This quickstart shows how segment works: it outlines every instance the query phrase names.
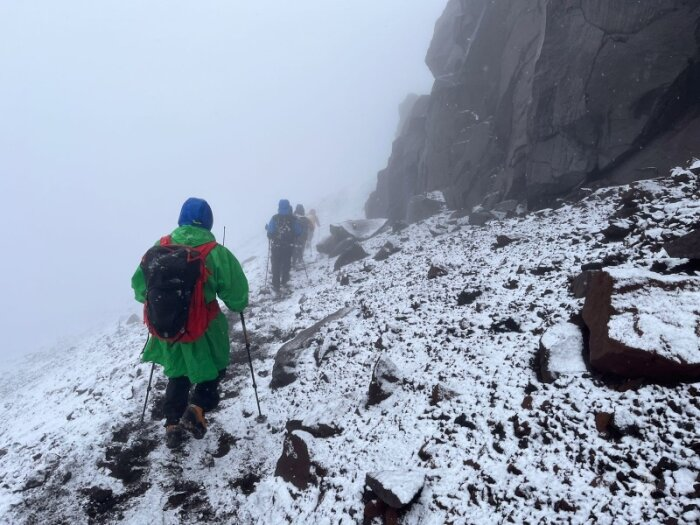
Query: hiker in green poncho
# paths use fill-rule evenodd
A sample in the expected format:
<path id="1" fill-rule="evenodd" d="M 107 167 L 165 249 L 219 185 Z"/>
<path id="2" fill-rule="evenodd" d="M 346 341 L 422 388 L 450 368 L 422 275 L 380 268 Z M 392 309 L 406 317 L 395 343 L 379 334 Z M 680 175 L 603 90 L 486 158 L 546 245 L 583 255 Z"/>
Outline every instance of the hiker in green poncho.
<path id="1" fill-rule="evenodd" d="M 239 262 L 227 248 L 217 243 L 212 233 L 213 215 L 210 206 L 203 199 L 189 198 L 182 207 L 177 228 L 147 252 L 131 280 L 136 300 L 145 304 L 144 319 L 152 336 L 146 346 L 141 360 L 162 365 L 165 374 L 169 379 L 165 394 L 164 409 L 166 420 L 166 443 L 169 448 L 178 448 L 184 437 L 183 429 L 190 431 L 195 438 L 201 439 L 206 432 L 205 413 L 216 407 L 219 401 L 218 385 L 229 363 L 229 329 L 227 319 L 218 307 L 217 295 L 231 311 L 243 312 L 248 303 L 248 282 Z M 190 398 L 190 388 L 194 384 L 194 389 Z"/>

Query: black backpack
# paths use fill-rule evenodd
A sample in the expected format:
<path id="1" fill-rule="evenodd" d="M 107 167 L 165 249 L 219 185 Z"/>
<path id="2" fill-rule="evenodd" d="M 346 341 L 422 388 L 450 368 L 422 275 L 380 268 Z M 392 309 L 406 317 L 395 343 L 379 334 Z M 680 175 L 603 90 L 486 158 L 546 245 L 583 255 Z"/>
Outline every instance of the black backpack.
<path id="1" fill-rule="evenodd" d="M 296 239 L 295 230 L 296 218 L 292 215 L 287 215 L 279 214 L 275 216 L 276 231 L 273 236 L 273 240 L 276 244 L 285 245 L 290 245 L 294 243 Z"/>
<path id="2" fill-rule="evenodd" d="M 164 237 L 159 245 L 150 248 L 142 258 L 141 266 L 146 282 L 146 299 L 144 309 L 144 322 L 148 325 L 150 333 L 160 339 L 172 342 L 191 342 L 202 336 L 208 327 L 210 321 L 218 314 L 219 308 L 216 300 L 209 304 L 205 303 L 203 286 L 209 274 L 205 264 L 206 257 L 218 243 L 212 242 L 196 247 L 172 244 L 169 237 Z"/>

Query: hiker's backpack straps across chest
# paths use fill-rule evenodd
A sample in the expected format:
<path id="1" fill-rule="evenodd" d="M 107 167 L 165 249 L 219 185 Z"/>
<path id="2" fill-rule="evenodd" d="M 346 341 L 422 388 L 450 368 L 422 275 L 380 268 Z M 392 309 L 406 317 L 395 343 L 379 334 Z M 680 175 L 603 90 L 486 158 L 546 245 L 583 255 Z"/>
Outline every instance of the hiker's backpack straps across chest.
<path id="1" fill-rule="evenodd" d="M 171 236 L 165 236 L 143 256 L 141 265 L 146 281 L 146 301 L 144 307 L 144 320 L 153 336 L 164 341 L 186 343 L 195 341 L 203 336 L 212 320 L 221 312 L 216 298 L 207 304 L 204 292 L 204 286 L 211 273 L 206 266 L 206 258 L 218 244 L 214 241 L 195 247 L 172 243 Z"/>

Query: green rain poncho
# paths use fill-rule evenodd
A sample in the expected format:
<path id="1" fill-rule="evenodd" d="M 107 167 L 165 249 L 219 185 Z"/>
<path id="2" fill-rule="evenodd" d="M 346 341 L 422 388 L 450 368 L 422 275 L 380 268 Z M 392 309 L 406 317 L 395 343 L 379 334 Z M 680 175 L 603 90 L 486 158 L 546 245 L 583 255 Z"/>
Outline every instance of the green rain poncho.
<path id="1" fill-rule="evenodd" d="M 142 361 L 158 363 L 163 366 L 165 375 L 170 378 L 186 376 L 193 383 L 201 383 L 215 379 L 220 371 L 228 366 L 230 357 L 228 321 L 222 312 L 211 322 L 205 334 L 197 341 L 190 343 L 171 343 L 151 337 L 142 356 Z M 212 272 L 204 286 L 205 297 L 207 302 L 220 298 L 231 311 L 242 312 L 248 304 L 248 282 L 239 262 L 225 246 L 217 245 L 206 259 L 206 266 Z M 215 240 L 214 234 L 202 227 L 186 225 L 175 229 L 171 235 L 173 243 L 191 246 L 198 246 Z M 145 303 L 146 286 L 144 274 L 139 266 L 131 279 L 137 302 Z"/>

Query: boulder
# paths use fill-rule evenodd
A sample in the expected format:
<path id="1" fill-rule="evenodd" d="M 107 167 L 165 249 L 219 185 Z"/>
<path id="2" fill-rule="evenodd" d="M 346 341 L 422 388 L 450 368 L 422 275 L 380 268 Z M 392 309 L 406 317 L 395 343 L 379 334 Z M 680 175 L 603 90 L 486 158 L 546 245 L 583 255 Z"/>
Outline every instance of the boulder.
<path id="1" fill-rule="evenodd" d="M 584 270 L 577 276 L 573 279 L 570 285 L 570 291 L 575 298 L 585 298 L 591 279 L 591 275 L 595 272 L 591 270 Z"/>
<path id="2" fill-rule="evenodd" d="M 374 257 L 374 260 L 379 261 L 383 261 L 387 259 L 392 255 L 400 251 L 400 248 L 396 247 L 394 244 L 389 241 L 387 241 L 377 253 Z"/>
<path id="3" fill-rule="evenodd" d="M 493 211 L 509 214 L 515 214 L 518 208 L 519 204 L 517 200 L 513 199 L 508 199 L 510 200 L 505 200 L 498 203 L 493 206 Z"/>
<path id="4" fill-rule="evenodd" d="M 371 406 L 376 405 L 389 398 L 395 391 L 398 388 L 401 377 L 400 373 L 396 365 L 387 356 L 381 356 L 375 364 L 368 392 L 367 406 Z"/>
<path id="5" fill-rule="evenodd" d="M 314 479 L 314 470 L 311 459 L 310 450 L 310 444 L 313 439 L 310 435 L 299 431 L 286 433 L 284 440 L 282 453 L 276 464 L 275 476 L 280 477 L 285 481 L 292 484 L 300 490 L 305 490 Z"/>
<path id="6" fill-rule="evenodd" d="M 133 314 L 127 319 L 126 324 L 128 325 L 132 325 L 141 323 L 141 319 L 137 314 Z"/>
<path id="7" fill-rule="evenodd" d="M 342 417 L 347 411 L 347 406 L 340 404 L 330 407 L 326 404 L 320 405 L 313 411 L 305 415 L 304 419 L 294 419 L 287 421 L 286 428 L 289 433 L 298 430 L 303 431 L 311 435 L 315 438 L 329 438 L 342 434 L 342 428 L 338 425 L 336 420 Z"/>
<path id="8" fill-rule="evenodd" d="M 423 195 L 416 195 L 409 199 L 407 207 L 406 221 L 410 224 L 424 220 L 437 214 L 444 209 L 444 200 L 436 200 Z"/>
<path id="9" fill-rule="evenodd" d="M 371 472 L 366 474 L 365 484 L 376 494 L 379 499 L 389 506 L 395 509 L 401 509 L 407 506 L 415 500 L 421 491 L 425 483 L 425 475 L 420 472 L 408 470 L 400 471 L 385 471 Z"/>
<path id="10" fill-rule="evenodd" d="M 271 377 L 270 388 L 275 389 L 286 386 L 294 382 L 297 377 L 296 367 L 298 358 L 305 348 L 307 343 L 327 324 L 347 316 L 354 308 L 341 308 L 341 309 L 319 321 L 310 327 L 297 334 L 293 339 L 285 343 L 276 353 Z"/>
<path id="11" fill-rule="evenodd" d="M 496 219 L 492 212 L 486 211 L 475 211 L 469 214 L 469 224 L 476 226 L 482 226 L 491 221 Z"/>
<path id="12" fill-rule="evenodd" d="M 700 300 L 700 277 L 665 276 L 638 269 L 629 269 L 616 267 L 593 273 L 583 309 L 583 318 L 590 332 L 590 365 L 599 372 L 613 374 L 627 378 L 644 378 L 655 381 L 696 381 L 700 379 L 700 321 L 698 311 Z"/>
<path id="13" fill-rule="evenodd" d="M 692 232 L 679 238 L 669 241 L 664 244 L 664 249 L 670 257 L 689 259 L 700 259 L 700 229 L 697 229 Z"/>
<path id="14" fill-rule="evenodd" d="M 626 220 L 619 220 L 610 223 L 602 232 L 606 239 L 607 240 L 612 242 L 617 241 L 622 241 L 632 230 L 632 225 L 630 221 Z"/>
<path id="15" fill-rule="evenodd" d="M 361 219 L 342 222 L 334 225 L 330 225 L 330 229 L 332 236 L 338 239 L 352 238 L 358 241 L 362 241 L 367 240 L 375 236 L 386 228 L 388 224 L 388 219 L 380 218 L 374 219 Z"/>
<path id="16" fill-rule="evenodd" d="M 474 302 L 477 298 L 481 296 L 483 292 L 480 290 L 466 288 L 458 295 L 457 300 L 458 306 L 462 306 L 470 304 Z"/>
<path id="17" fill-rule="evenodd" d="M 505 247 L 514 242 L 517 240 L 509 237 L 505 235 L 498 235 L 496 239 L 496 241 L 493 245 L 493 248 L 501 248 Z"/>
<path id="18" fill-rule="evenodd" d="M 369 256 L 369 255 L 358 242 L 353 241 L 338 257 L 334 265 L 334 270 L 337 271 L 344 266 L 363 259 Z"/>
<path id="19" fill-rule="evenodd" d="M 448 274 L 447 270 L 439 266 L 433 265 L 432 264 L 428 272 L 427 277 L 430 280 L 445 276 Z"/>
<path id="20" fill-rule="evenodd" d="M 538 378 L 543 382 L 552 384 L 559 376 L 580 375 L 586 371 L 586 367 L 583 356 L 584 346 L 583 336 L 580 328 L 572 323 L 564 322 L 555 325 L 546 330 L 541 337 L 537 361 L 538 365 Z"/>

